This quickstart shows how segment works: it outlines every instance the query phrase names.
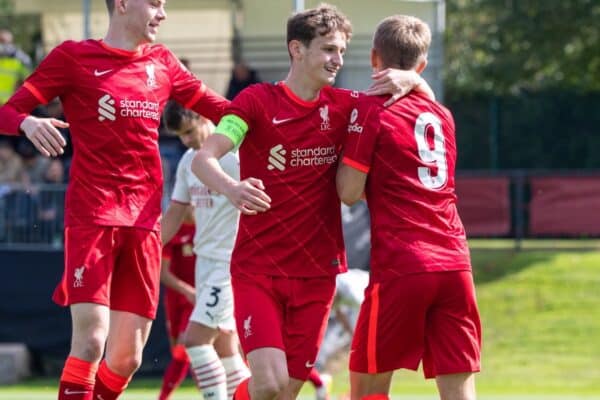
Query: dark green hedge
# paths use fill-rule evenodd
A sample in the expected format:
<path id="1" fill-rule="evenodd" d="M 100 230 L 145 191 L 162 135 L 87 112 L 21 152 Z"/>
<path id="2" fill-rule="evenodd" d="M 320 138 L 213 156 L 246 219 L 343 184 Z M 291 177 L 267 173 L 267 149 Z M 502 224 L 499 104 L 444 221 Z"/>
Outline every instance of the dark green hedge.
<path id="1" fill-rule="evenodd" d="M 585 94 L 551 91 L 515 96 L 493 97 L 489 95 L 447 93 L 445 103 L 452 110 L 456 122 L 459 153 L 458 169 L 495 169 L 499 170 L 514 169 L 600 169 L 600 93 Z"/>

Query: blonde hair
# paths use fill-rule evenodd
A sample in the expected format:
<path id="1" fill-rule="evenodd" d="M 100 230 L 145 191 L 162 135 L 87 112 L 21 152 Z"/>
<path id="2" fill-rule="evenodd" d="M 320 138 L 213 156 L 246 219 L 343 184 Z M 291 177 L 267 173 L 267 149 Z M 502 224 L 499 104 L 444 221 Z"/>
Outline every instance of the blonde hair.
<path id="1" fill-rule="evenodd" d="M 385 67 L 393 67 L 405 70 L 409 70 L 414 68 L 422 61 L 426 59 L 428 50 L 431 42 L 431 32 L 427 24 L 418 18 L 412 16 L 402 15 L 395 15 L 386 18 L 379 23 L 374 36 L 373 46 Z"/>

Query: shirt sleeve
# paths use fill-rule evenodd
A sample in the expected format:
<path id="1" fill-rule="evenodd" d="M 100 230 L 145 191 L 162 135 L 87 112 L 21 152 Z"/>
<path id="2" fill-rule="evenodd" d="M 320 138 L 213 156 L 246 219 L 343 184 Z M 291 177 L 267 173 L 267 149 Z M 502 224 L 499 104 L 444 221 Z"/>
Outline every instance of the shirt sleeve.
<path id="1" fill-rule="evenodd" d="M 41 104 L 46 104 L 55 97 L 59 96 L 69 89 L 70 83 L 68 66 L 74 62 L 64 49 L 64 45 L 60 45 L 52 50 L 31 75 L 27 78 L 23 84 L 11 97 L 4 106 L 0 107 L 0 132 L 17 136 L 20 132 L 19 128 L 22 122 L 31 112 L 36 107 Z"/>
<path id="2" fill-rule="evenodd" d="M 216 124 L 224 114 L 225 108 L 229 105 L 229 101 L 209 88 L 183 65 L 169 50 L 165 50 L 167 53 L 167 64 L 172 81 L 172 88 L 171 97 L 186 108 L 191 109 L 201 115 L 209 119 Z"/>
<path id="3" fill-rule="evenodd" d="M 369 172 L 375 152 L 375 148 L 381 125 L 379 115 L 379 105 L 371 103 L 367 100 L 357 102 L 356 106 L 352 109 L 347 129 L 348 133 L 344 150 L 342 162 L 347 165 L 365 173 Z"/>
<path id="4" fill-rule="evenodd" d="M 215 133 L 224 135 L 230 139 L 234 145 L 233 151 L 237 151 L 246 137 L 250 130 L 254 120 L 253 115 L 255 115 L 255 105 L 260 103 L 253 94 L 253 88 L 247 88 L 238 94 L 225 111 L 225 115 L 221 120 L 217 126 Z"/>
<path id="5" fill-rule="evenodd" d="M 171 198 L 172 200 L 180 203 L 189 204 L 191 203 L 191 197 L 189 191 L 189 187 L 187 181 L 187 169 L 192 167 L 188 161 L 193 154 L 194 153 L 186 153 L 183 158 L 179 162 L 177 168 L 174 187 L 173 192 Z"/>

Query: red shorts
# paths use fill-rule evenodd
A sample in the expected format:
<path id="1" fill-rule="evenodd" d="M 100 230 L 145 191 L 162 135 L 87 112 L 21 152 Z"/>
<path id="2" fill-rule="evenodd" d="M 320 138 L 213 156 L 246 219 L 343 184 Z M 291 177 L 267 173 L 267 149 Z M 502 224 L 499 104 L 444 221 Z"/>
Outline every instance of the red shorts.
<path id="1" fill-rule="evenodd" d="M 315 278 L 294 278 L 259 275 L 237 275 L 232 277 L 232 282 L 234 297 L 234 310 L 238 334 L 243 350 L 247 354 L 256 349 L 270 347 L 282 349 L 286 355 L 289 376 L 299 380 L 306 380 L 314 364 L 325 330 L 335 291 L 335 276 Z"/>
<path id="2" fill-rule="evenodd" d="M 164 297 L 164 302 L 166 325 L 169 337 L 175 341 L 177 341 L 181 334 L 186 330 L 194 305 L 188 301 L 185 297 L 179 294 L 167 292 Z"/>
<path id="3" fill-rule="evenodd" d="M 160 264 L 161 247 L 160 236 L 158 232 L 132 227 L 87 226 L 65 227 L 65 268 L 61 282 L 54 291 L 53 300 L 58 304 L 64 306 L 85 302 L 106 305 L 112 310 L 131 312 L 154 320 L 156 314 L 159 292 Z"/>
<path id="4" fill-rule="evenodd" d="M 401 368 L 416 370 L 422 359 L 425 378 L 432 378 L 439 375 L 459 373 L 476 372 L 480 370 L 481 324 L 475 298 L 475 291 L 471 271 L 453 271 L 448 272 L 413 274 L 407 275 L 394 279 L 376 283 L 370 283 L 365 293 L 365 299 L 361 307 L 350 353 L 350 371 L 373 374 L 391 371 Z"/>

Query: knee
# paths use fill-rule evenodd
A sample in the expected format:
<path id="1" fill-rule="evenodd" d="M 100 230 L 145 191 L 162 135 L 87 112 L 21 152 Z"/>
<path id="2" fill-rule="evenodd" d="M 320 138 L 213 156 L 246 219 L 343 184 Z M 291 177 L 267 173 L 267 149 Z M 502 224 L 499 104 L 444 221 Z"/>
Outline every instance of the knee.
<path id="1" fill-rule="evenodd" d="M 117 359 L 111 359 L 109 363 L 114 372 L 120 375 L 125 377 L 133 375 L 141 365 L 142 359 L 141 354 L 132 354 L 120 357 Z"/>
<path id="2" fill-rule="evenodd" d="M 104 353 L 105 340 L 104 336 L 100 335 L 92 335 L 82 340 L 74 339 L 72 346 L 72 353 L 77 356 L 85 360 L 94 361 L 99 361 Z"/>

